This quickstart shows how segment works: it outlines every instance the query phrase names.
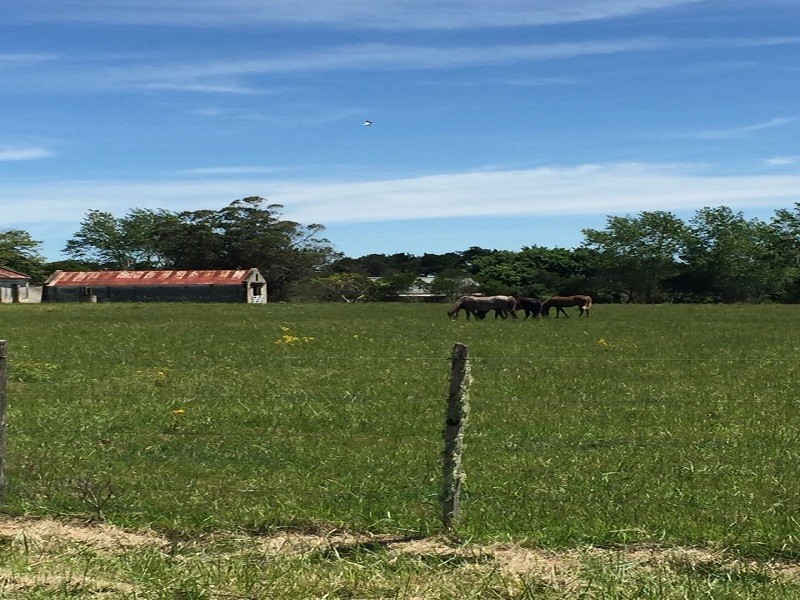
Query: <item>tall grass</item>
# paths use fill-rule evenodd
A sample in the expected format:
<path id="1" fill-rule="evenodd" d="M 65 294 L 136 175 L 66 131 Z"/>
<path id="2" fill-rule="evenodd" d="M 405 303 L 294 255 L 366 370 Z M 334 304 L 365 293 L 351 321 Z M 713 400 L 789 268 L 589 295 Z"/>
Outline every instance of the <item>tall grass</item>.
<path id="1" fill-rule="evenodd" d="M 331 527 L 424 535 L 440 530 L 440 459 L 450 351 L 456 340 L 470 346 L 473 380 L 465 456 L 466 483 L 459 534 L 483 540 L 515 540 L 547 548 L 639 542 L 713 544 L 760 556 L 800 556 L 800 492 L 798 432 L 800 425 L 800 344 L 796 306 L 596 306 L 591 319 L 449 321 L 441 305 L 322 305 L 76 304 L 0 306 L 0 337 L 9 340 L 10 368 L 6 511 L 44 515 L 89 515 L 125 525 L 188 533 L 216 529 L 268 530 L 277 527 Z"/>

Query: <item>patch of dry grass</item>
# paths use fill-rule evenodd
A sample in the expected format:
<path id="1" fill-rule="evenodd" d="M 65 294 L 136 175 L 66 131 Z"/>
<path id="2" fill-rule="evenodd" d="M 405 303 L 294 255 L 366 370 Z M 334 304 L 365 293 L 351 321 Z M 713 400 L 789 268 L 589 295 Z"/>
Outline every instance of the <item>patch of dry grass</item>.
<path id="1" fill-rule="evenodd" d="M 384 534 L 356 534 L 338 530 L 282 531 L 266 536 L 220 532 L 179 540 L 150 531 L 128 531 L 108 524 L 47 519 L 0 518 L 0 539 L 4 557 L 0 563 L 0 594 L 4 598 L 283 598 L 669 598 L 719 597 L 730 598 L 783 598 L 800 596 L 800 562 L 747 560 L 715 549 L 642 546 L 611 548 L 588 547 L 558 551 L 523 547 L 513 544 L 479 544 L 442 537 L 406 538 Z"/>

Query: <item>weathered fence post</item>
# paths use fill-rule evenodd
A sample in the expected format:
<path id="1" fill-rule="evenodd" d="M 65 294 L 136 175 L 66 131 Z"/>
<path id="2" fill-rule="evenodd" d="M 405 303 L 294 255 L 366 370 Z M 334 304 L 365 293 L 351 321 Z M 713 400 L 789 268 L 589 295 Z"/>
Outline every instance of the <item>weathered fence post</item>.
<path id="1" fill-rule="evenodd" d="M 7 389 L 8 368 L 7 361 L 7 340 L 0 340 L 0 501 L 4 496 L 6 484 L 5 476 L 6 452 L 6 427 Z"/>
<path id="2" fill-rule="evenodd" d="M 460 489 L 465 478 L 462 468 L 462 457 L 464 441 L 464 431 L 469 411 L 468 388 L 470 381 L 469 356 L 468 347 L 458 342 L 453 348 L 449 397 L 444 434 L 445 444 L 443 462 L 443 523 L 445 530 L 452 529 L 460 517 Z"/>

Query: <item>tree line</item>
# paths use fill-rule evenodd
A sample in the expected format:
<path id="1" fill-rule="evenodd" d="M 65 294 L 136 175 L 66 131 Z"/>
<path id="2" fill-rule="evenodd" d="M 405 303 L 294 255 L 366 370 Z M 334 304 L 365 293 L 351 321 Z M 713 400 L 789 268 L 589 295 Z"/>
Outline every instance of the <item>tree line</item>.
<path id="1" fill-rule="evenodd" d="M 577 248 L 550 248 L 533 245 L 514 251 L 474 248 L 440 254 L 371 254 L 355 258 L 343 256 L 323 235 L 324 225 L 299 223 L 281 218 L 282 207 L 258 196 L 236 200 L 219 210 L 173 212 L 161 209 L 133 209 L 121 217 L 100 210 L 90 210 L 63 250 L 69 260 L 47 263 L 39 252 L 39 243 L 23 230 L 0 231 L 0 265 L 30 275 L 34 283 L 40 283 L 55 270 L 192 269 L 231 269 L 257 267 L 267 279 L 272 300 L 391 300 L 425 276 L 434 276 L 426 290 L 447 299 L 464 293 L 509 294 L 540 298 L 555 294 L 586 293 L 603 302 L 800 302 L 800 201 L 793 208 L 777 210 L 769 221 L 750 219 L 726 206 L 699 209 L 687 222 L 668 211 L 643 211 L 633 215 L 607 217 L 604 229 L 582 229 L 583 241 Z"/>

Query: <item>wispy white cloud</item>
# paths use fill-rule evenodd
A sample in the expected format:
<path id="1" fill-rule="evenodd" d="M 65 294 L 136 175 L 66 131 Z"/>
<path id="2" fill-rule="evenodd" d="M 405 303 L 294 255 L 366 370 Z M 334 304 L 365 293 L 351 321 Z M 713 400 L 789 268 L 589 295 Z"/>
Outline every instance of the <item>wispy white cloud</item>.
<path id="1" fill-rule="evenodd" d="M 582 79 L 575 77 L 549 77 L 543 76 L 539 77 L 533 76 L 528 76 L 524 77 L 518 77 L 506 79 L 500 82 L 505 85 L 524 87 L 541 87 L 565 85 L 575 85 L 583 83 Z"/>
<path id="2" fill-rule="evenodd" d="M 316 125 L 334 123 L 346 121 L 361 120 L 364 114 L 364 108 L 343 107 L 339 108 L 305 102 L 301 103 L 295 102 L 282 107 L 279 112 L 271 112 L 252 110 L 205 108 L 189 111 L 190 114 L 210 120 L 214 119 L 229 123 L 234 122 L 245 122 L 266 124 L 276 127 L 294 128 L 305 125 Z"/>
<path id="3" fill-rule="evenodd" d="M 18 161 L 40 159 L 52 156 L 52 152 L 47 149 L 39 147 L 17 147 L 0 145 L 0 161 Z"/>
<path id="4" fill-rule="evenodd" d="M 194 93 L 242 94 L 246 95 L 257 94 L 262 94 L 266 91 L 239 84 L 205 83 L 191 83 L 169 82 L 163 81 L 159 82 L 146 83 L 140 86 L 143 89 L 172 91 Z"/>
<path id="5" fill-rule="evenodd" d="M 777 156 L 769 158 L 764 161 L 767 165 L 774 166 L 783 166 L 796 164 L 800 161 L 800 157 L 796 156 Z"/>
<path id="6" fill-rule="evenodd" d="M 289 24 L 303 27 L 323 25 L 363 29 L 455 29 L 471 27 L 493 27 L 553 24 L 612 19 L 700 3 L 700 0 L 562 0 L 557 3 L 546 0 L 391 0 L 240 0 L 129 0 L 123 2 L 109 2 L 105 0 L 5 0 L 6 14 L 17 20 L 98 22 L 102 23 L 216 27 L 239 25 Z"/>
<path id="7" fill-rule="evenodd" d="M 618 40 L 602 40 L 541 44 L 463 46 L 418 46 L 383 44 L 363 44 L 324 48 L 311 52 L 259 59 L 248 59 L 174 64 L 127 66 L 106 71 L 106 79 L 121 85 L 141 86 L 170 85 L 187 85 L 203 81 L 213 81 L 223 77 L 227 78 L 271 74 L 298 73 L 341 70 L 358 71 L 370 71 L 420 69 L 453 69 L 480 66 L 505 65 L 525 62 L 560 59 L 584 56 L 658 50 L 679 44 L 668 39 L 647 37 Z"/>
<path id="8" fill-rule="evenodd" d="M 120 215 L 133 208 L 163 208 L 169 210 L 192 210 L 220 207 L 237 198 L 259 194 L 285 207 L 285 215 L 300 222 L 329 224 L 436 218 L 541 215 L 603 215 L 638 212 L 644 210 L 684 210 L 721 205 L 736 207 L 787 207 L 796 201 L 800 176 L 783 175 L 713 176 L 697 173 L 689 167 L 631 163 L 617 164 L 595 164 L 515 170 L 454 173 L 386 180 L 308 183 L 276 178 L 207 178 L 146 183 L 131 181 L 65 181 L 42 185 L 0 184 L 0 198 L 14 198 L 14 203 L 1 207 L 6 226 L 57 223 L 75 227 L 89 209 L 105 210 Z"/>
<path id="9" fill-rule="evenodd" d="M 771 119 L 765 122 L 743 126 L 719 130 L 703 131 L 688 135 L 693 137 L 710 140 L 719 139 L 740 138 L 752 133 L 784 126 L 796 123 L 800 121 L 800 117 L 782 117 Z"/>
<path id="10" fill-rule="evenodd" d="M 288 169 L 282 168 L 255 166 L 227 166 L 225 167 L 211 167 L 187 169 L 179 172 L 180 175 L 199 175 L 203 176 L 234 175 L 257 174 L 272 174 L 280 172 L 284 172 Z"/>
<path id="11" fill-rule="evenodd" d="M 154 90 L 236 94 L 275 93 L 275 89 L 266 87 L 262 78 L 272 75 L 293 75 L 337 71 L 364 72 L 461 69 L 480 67 L 502 66 L 594 56 L 677 50 L 684 51 L 688 48 L 716 48 L 775 45 L 800 45 L 800 37 L 728 39 L 675 39 L 663 37 L 637 37 L 621 39 L 602 39 L 552 43 L 489 45 L 405 45 L 378 43 L 357 44 L 320 48 L 313 51 L 256 57 L 221 60 L 145 60 L 140 56 L 131 56 L 129 61 L 106 63 L 74 57 L 61 59 L 57 78 L 50 69 L 39 70 L 31 69 L 0 80 L 0 87 L 11 91 L 46 88 L 84 93 L 103 91 Z M 511 82 L 519 85 L 546 85 L 575 82 L 567 78 L 522 79 Z"/>
<path id="12" fill-rule="evenodd" d="M 34 64 L 57 60 L 56 54 L 36 53 L 0 53 L 0 69 L 19 67 L 27 67 Z"/>
<path id="13" fill-rule="evenodd" d="M 729 61 L 717 61 L 695 62 L 677 69 L 678 72 L 694 75 L 698 75 L 705 76 L 753 68 L 758 65 L 755 61 L 749 60 L 733 60 Z"/>
<path id="14" fill-rule="evenodd" d="M 800 37 L 774 39 L 722 40 L 705 39 L 699 40 L 675 39 L 651 36 L 620 39 L 606 39 L 537 44 L 452 46 L 378 44 L 362 44 L 323 48 L 313 52 L 258 59 L 251 59 L 173 64 L 136 67 L 127 66 L 111 73 L 116 73 L 118 79 L 142 82 L 164 78 L 168 81 L 177 79 L 191 81 L 198 78 L 340 70 L 377 71 L 389 69 L 444 69 L 504 65 L 537 61 L 566 59 L 578 57 L 677 49 L 705 46 L 720 47 L 743 44 L 754 45 L 778 44 L 783 45 L 800 45 Z"/>

